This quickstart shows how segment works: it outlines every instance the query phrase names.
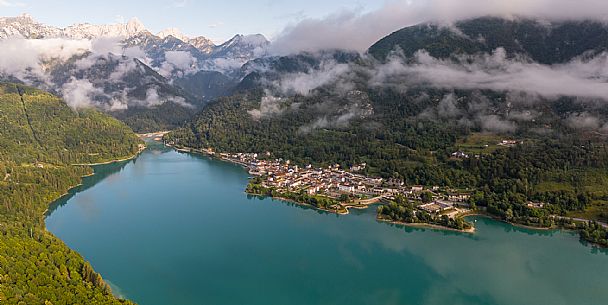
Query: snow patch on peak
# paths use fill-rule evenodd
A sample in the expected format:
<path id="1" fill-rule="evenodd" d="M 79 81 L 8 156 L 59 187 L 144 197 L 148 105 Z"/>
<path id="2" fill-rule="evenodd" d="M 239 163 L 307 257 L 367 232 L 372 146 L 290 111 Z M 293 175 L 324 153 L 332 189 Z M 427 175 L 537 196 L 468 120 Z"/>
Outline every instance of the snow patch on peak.
<path id="1" fill-rule="evenodd" d="M 163 39 L 169 36 L 179 39 L 185 42 L 189 42 L 190 38 L 183 34 L 179 29 L 175 28 L 168 28 L 158 33 L 157 36 Z"/>
<path id="2" fill-rule="evenodd" d="M 137 17 L 133 17 L 127 22 L 126 27 L 128 32 L 135 33 L 140 33 L 148 30 L 146 28 L 144 25 Z"/>
<path id="3" fill-rule="evenodd" d="M 96 25 L 87 23 L 72 25 L 65 28 L 61 28 L 45 25 L 38 22 L 29 14 L 23 14 L 16 17 L 4 17 L 0 18 L 0 39 L 11 37 L 19 37 L 28 39 L 53 38 L 84 39 L 106 38 L 111 37 L 122 38 L 126 38 L 134 36 L 141 32 L 146 31 L 145 26 L 136 18 L 131 19 L 128 23 L 122 24 Z"/>
<path id="4" fill-rule="evenodd" d="M 240 39 L 242 43 L 247 44 L 251 46 L 257 46 L 255 47 L 263 46 L 269 43 L 269 42 L 264 35 L 260 34 L 254 34 L 252 35 L 247 35 L 245 36 L 241 35 Z"/>

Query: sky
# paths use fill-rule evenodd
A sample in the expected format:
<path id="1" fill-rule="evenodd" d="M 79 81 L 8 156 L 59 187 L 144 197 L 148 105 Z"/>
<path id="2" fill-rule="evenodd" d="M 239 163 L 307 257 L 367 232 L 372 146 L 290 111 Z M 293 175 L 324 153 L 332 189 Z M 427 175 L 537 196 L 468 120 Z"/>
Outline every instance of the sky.
<path id="1" fill-rule="evenodd" d="M 0 16 L 14 16 L 24 13 L 30 14 L 37 20 L 43 23 L 62 27 L 76 23 L 85 23 L 102 24 L 128 21 L 132 17 L 137 17 L 154 33 L 170 27 L 178 28 L 184 33 L 190 36 L 205 36 L 216 42 L 224 42 L 236 34 L 248 34 L 261 33 L 271 39 L 277 35 L 286 27 L 307 18 L 322 18 L 333 13 L 346 10 L 363 12 L 375 10 L 383 5 L 383 0 L 308 0 L 304 1 L 286 0 L 152 0 L 142 1 L 120 0 L 0 0 Z"/>
<path id="2" fill-rule="evenodd" d="M 263 34 L 273 42 L 271 52 L 278 54 L 288 54 L 303 51 L 314 51 L 339 48 L 360 51 L 364 51 L 381 38 L 404 27 L 429 21 L 434 21 L 446 24 L 459 20 L 481 16 L 518 17 L 531 17 L 545 20 L 568 19 L 593 19 L 608 23 L 608 0 L 602 0 L 155 0 L 139 1 L 117 0 L 0 0 L 0 16 L 14 16 L 27 12 L 40 22 L 50 25 L 63 27 L 76 23 L 106 24 L 126 21 L 133 17 L 139 18 L 150 31 L 156 33 L 167 28 L 177 28 L 190 37 L 203 35 L 219 44 L 238 34 Z"/>

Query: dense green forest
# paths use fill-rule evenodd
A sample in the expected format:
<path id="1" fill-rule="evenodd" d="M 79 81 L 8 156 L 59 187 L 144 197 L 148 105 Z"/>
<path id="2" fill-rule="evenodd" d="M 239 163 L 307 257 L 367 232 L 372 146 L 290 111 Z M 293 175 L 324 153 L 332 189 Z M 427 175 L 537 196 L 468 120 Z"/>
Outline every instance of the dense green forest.
<path id="1" fill-rule="evenodd" d="M 0 84 L 0 304 L 123 304 L 131 302 L 118 300 L 112 295 L 109 287 L 84 259 L 47 231 L 44 226 L 44 214 L 50 203 L 81 182 L 81 177 L 92 173 L 92 167 L 72 165 L 108 161 L 132 156 L 137 153 L 142 143 L 126 125 L 95 110 L 74 111 L 58 98 L 47 93 L 19 85 Z"/>
<path id="2" fill-rule="evenodd" d="M 355 101 L 374 110 L 362 112 L 345 125 L 327 124 L 318 128 L 305 129 L 321 117 L 331 118 L 333 109 L 338 117 L 341 110 L 353 104 L 352 100 L 338 98 L 327 92 L 318 92 L 310 96 L 295 96 L 281 101 L 280 110 L 269 116 L 254 116 L 256 109 L 260 109 L 265 93 L 257 92 L 221 99 L 205 108 L 193 122 L 167 136 L 166 140 L 176 145 L 197 148 L 211 148 L 223 152 L 272 152 L 273 156 L 290 160 L 302 165 L 310 164 L 319 165 L 340 164 L 345 167 L 364 162 L 368 165 L 363 174 L 401 179 L 409 185 L 443 186 L 476 191 L 471 203 L 506 221 L 544 227 L 556 225 L 552 215 L 566 216 L 595 211 L 586 217 L 595 220 L 607 222 L 605 209 L 595 209 L 608 199 L 606 176 L 608 172 L 608 148 L 603 138 L 592 133 L 571 129 L 561 118 L 577 105 L 570 99 L 534 106 L 543 111 L 534 122 L 523 122 L 512 132 L 501 134 L 486 131 L 478 126 L 463 126 L 450 119 L 439 120 L 422 116 L 428 107 L 438 107 L 447 92 L 428 89 L 403 93 L 390 90 L 369 90 L 366 98 Z M 457 91 L 455 100 L 466 106 L 479 97 L 479 92 Z M 499 114 L 504 94 L 487 92 L 488 100 Z M 552 133 L 536 133 L 537 127 L 548 125 L 552 127 Z M 468 154 L 468 158 L 454 158 L 451 153 L 462 150 Z M 497 145 L 504 139 L 517 139 L 517 145 Z M 529 202 L 542 202 L 547 204 L 541 209 L 529 207 Z M 416 102 L 419 96 L 425 94 L 425 103 Z M 486 145 L 475 144 L 478 139 L 486 139 Z M 320 105 L 326 106 L 322 111 L 318 111 Z"/>

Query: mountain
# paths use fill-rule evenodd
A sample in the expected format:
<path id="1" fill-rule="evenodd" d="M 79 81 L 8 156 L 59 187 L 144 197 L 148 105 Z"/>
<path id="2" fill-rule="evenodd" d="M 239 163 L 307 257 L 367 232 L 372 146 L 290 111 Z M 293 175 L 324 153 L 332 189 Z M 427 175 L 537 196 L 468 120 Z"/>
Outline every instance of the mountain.
<path id="1" fill-rule="evenodd" d="M 4 304 L 132 304 L 131 302 L 119 300 L 113 296 L 110 288 L 82 257 L 45 229 L 44 214 L 51 203 L 81 182 L 82 176 L 92 174 L 93 170 L 87 166 L 75 166 L 71 164 L 104 162 L 130 157 L 137 153 L 142 143 L 126 125 L 100 112 L 90 109 L 77 112 L 71 109 L 58 97 L 32 88 L 13 84 L 0 84 L 0 177 L 0 257 L 3 279 L 0 295 Z M 34 266 L 25 271 L 23 266 Z"/>
<path id="2" fill-rule="evenodd" d="M 182 40 L 174 36 L 170 35 L 162 37 L 154 35 L 147 31 L 143 31 L 126 39 L 123 44 L 127 47 L 135 47 L 140 48 L 151 61 L 151 65 L 154 67 L 161 67 L 167 60 L 167 52 L 185 52 L 198 61 L 203 61 L 208 58 L 208 54 L 202 51 L 197 47 Z"/>
<path id="3" fill-rule="evenodd" d="M 241 59 L 246 61 L 266 55 L 268 47 L 270 43 L 262 34 L 250 35 L 240 35 L 235 35 L 235 36 L 223 44 L 216 47 L 211 54 L 211 58 L 222 58 Z"/>
<path id="4" fill-rule="evenodd" d="M 72 59 L 64 64 L 55 66 L 51 73 L 53 83 L 57 91 L 68 97 L 68 101 L 73 107 L 88 106 L 94 106 L 105 111 L 126 123 L 137 132 L 147 132 L 171 129 L 180 126 L 191 117 L 193 112 L 203 106 L 202 100 L 192 95 L 185 90 L 170 83 L 170 81 L 139 60 L 121 56 L 110 55 L 99 57 L 83 70 L 82 61 Z M 72 105 L 76 101 L 83 102 L 82 98 L 90 99 L 87 105 Z M 86 86 L 90 87 L 85 97 L 81 97 L 79 93 Z"/>
<path id="5" fill-rule="evenodd" d="M 512 56 L 518 55 L 527 57 L 536 62 L 543 64 L 565 63 L 578 56 L 588 53 L 596 54 L 608 50 L 608 25 L 593 21 L 544 21 L 528 19 L 506 19 L 485 17 L 457 22 L 450 26 L 442 26 L 435 24 L 425 24 L 404 28 L 384 38 L 372 46 L 368 52 L 375 57 L 383 60 L 398 47 L 406 56 L 410 57 L 420 50 L 425 50 L 432 56 L 438 58 L 447 58 L 454 55 L 463 54 L 490 53 L 498 48 L 503 48 Z"/>
<path id="6" fill-rule="evenodd" d="M 263 35 L 237 35 L 218 47 L 210 40 L 202 36 L 191 38 L 183 34 L 177 28 L 170 28 L 153 35 L 137 18 L 133 18 L 126 23 L 121 23 L 105 25 L 79 24 L 61 28 L 46 25 L 38 22 L 29 15 L 25 14 L 17 17 L 6 17 L 0 18 L 0 39 L 14 38 L 39 39 L 59 38 L 66 39 L 85 39 L 114 38 L 120 39 L 126 47 L 140 47 L 151 60 L 154 67 L 160 67 L 166 59 L 166 53 L 175 51 L 188 53 L 197 60 L 201 68 L 208 70 L 212 68 L 231 71 L 236 70 L 243 64 L 248 61 L 265 55 L 269 42 Z"/>
<path id="7" fill-rule="evenodd" d="M 221 48 L 221 54 L 211 55 L 216 47 L 208 39 L 201 37 L 190 39 L 175 29 L 170 29 L 155 35 L 151 33 L 135 18 L 125 24 L 101 25 L 80 24 L 63 28 L 50 27 L 37 22 L 27 15 L 0 19 L 0 41 L 11 50 L 15 50 L 14 61 L 24 61 L 27 65 L 14 68 L 13 60 L 2 62 L 0 68 L 0 77 L 5 80 L 27 83 L 63 96 L 72 107 L 83 107 L 94 106 L 122 120 L 138 132 L 171 129 L 180 126 L 204 105 L 204 101 L 229 93 L 235 85 L 234 81 L 218 72 L 207 71 L 204 67 L 217 67 L 223 69 L 237 69 L 241 66 L 232 67 L 233 59 L 220 57 L 230 55 L 239 56 L 235 61 L 244 62 L 251 53 L 255 39 L 233 39 L 232 43 Z M 6 37 L 16 37 L 29 39 L 23 42 Z M 27 60 L 18 54 L 20 51 L 28 54 Z M 183 85 L 187 90 L 180 88 L 177 83 Z M 228 66 L 219 63 L 231 62 Z M 196 46 L 185 41 L 192 41 Z"/>
<path id="8" fill-rule="evenodd" d="M 211 54 L 216 47 L 216 45 L 209 39 L 203 36 L 198 36 L 200 37 L 191 38 L 186 41 L 195 47 L 204 54 L 209 55 Z"/>
<path id="9" fill-rule="evenodd" d="M 480 18 L 458 22 L 450 27 L 426 24 L 409 27 L 387 36 L 369 48 L 369 54 L 351 55 L 347 52 L 325 52 L 256 59 L 244 65 L 240 72 L 244 76 L 237 88 L 238 95 L 218 99 L 207 106 L 182 128 L 168 135 L 165 139 L 179 147 L 211 148 L 219 152 L 270 152 L 274 155 L 303 165 L 311 163 L 318 166 L 340 164 L 344 169 L 356 164 L 367 163 L 364 174 L 401 180 L 410 185 L 441 186 L 471 190 L 477 195 L 470 201 L 505 221 L 545 227 L 552 223 L 550 214 L 573 215 L 587 212 L 594 219 L 608 221 L 602 201 L 606 193 L 593 191 L 604 187 L 601 181 L 590 182 L 587 177 L 601 177 L 608 174 L 608 119 L 605 64 L 608 60 L 606 26 L 592 21 L 547 22 L 523 19 Z M 547 203 L 547 207 L 538 211 L 526 208 L 529 201 Z"/>
<path id="10" fill-rule="evenodd" d="M 255 89 L 264 89 L 270 83 L 275 82 L 287 75 L 305 75 L 315 71 L 321 71 L 324 65 L 328 64 L 335 65 L 346 65 L 358 62 L 362 59 L 360 53 L 335 50 L 313 53 L 302 53 L 285 56 L 270 56 L 254 59 L 243 65 L 235 78 L 240 80 L 236 91 L 245 91 Z"/>
<path id="11" fill-rule="evenodd" d="M 208 101 L 213 100 L 219 97 L 231 95 L 235 89 L 238 83 L 236 80 L 216 71 L 199 71 L 194 74 L 184 76 L 180 78 L 176 78 L 173 83 L 188 92 L 203 100 Z"/>
<path id="12" fill-rule="evenodd" d="M 208 55 L 211 54 L 216 46 L 211 40 L 203 36 L 191 38 L 183 34 L 179 29 L 175 28 L 168 28 L 156 34 L 157 37 L 164 39 L 170 36 L 178 39 L 195 47 L 204 54 Z"/>
<path id="13" fill-rule="evenodd" d="M 143 24 L 136 18 L 134 18 L 124 24 L 97 25 L 87 24 L 80 24 L 74 25 L 64 28 L 58 28 L 42 24 L 36 21 L 29 14 L 24 14 L 16 17 L 6 17 L 0 18 L 0 39 L 4 39 L 12 37 L 19 37 L 29 39 L 54 38 L 85 39 L 89 39 L 105 37 L 130 37 L 146 30 Z"/>

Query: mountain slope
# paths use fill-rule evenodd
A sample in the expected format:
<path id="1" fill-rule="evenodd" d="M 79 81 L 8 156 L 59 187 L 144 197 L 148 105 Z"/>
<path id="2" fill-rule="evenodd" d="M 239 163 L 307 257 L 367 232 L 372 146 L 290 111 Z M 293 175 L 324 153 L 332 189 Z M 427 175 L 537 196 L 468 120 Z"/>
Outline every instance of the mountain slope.
<path id="1" fill-rule="evenodd" d="M 70 166 L 74 163 L 101 162 L 133 156 L 138 150 L 141 143 L 128 127 L 116 120 L 93 110 L 74 112 L 60 99 L 47 93 L 18 85 L 0 84 L 0 201 L 0 301 L 4 304 L 123 304 L 128 302 L 115 299 L 102 279 L 79 254 L 69 249 L 66 245 L 44 229 L 43 215 L 49 204 L 80 182 L 81 176 L 93 173 L 90 167 Z"/>
<path id="2" fill-rule="evenodd" d="M 237 83 L 234 79 L 230 78 L 219 72 L 215 71 L 198 71 L 197 73 L 174 79 L 174 84 L 182 88 L 186 91 L 197 96 L 200 99 L 209 101 L 218 97 L 230 95 L 236 87 Z"/>
<path id="3" fill-rule="evenodd" d="M 535 20 L 523 19 L 508 20 L 488 17 L 457 22 L 451 27 L 429 24 L 425 24 L 404 28 L 384 38 L 375 44 L 369 49 L 369 53 L 375 57 L 384 61 L 397 46 L 409 57 L 413 56 L 418 50 L 427 50 L 431 56 L 438 58 L 445 58 L 459 54 L 491 53 L 498 48 L 503 48 L 511 55 L 523 55 L 538 63 L 545 64 L 564 63 L 586 53 L 596 54 L 608 50 L 608 26 L 598 22 L 584 21 L 544 22 Z"/>
<path id="4" fill-rule="evenodd" d="M 67 101 L 72 107 L 91 106 L 101 109 L 121 120 L 138 132 L 145 132 L 175 128 L 191 117 L 193 110 L 198 109 L 202 106 L 201 100 L 175 85 L 139 60 L 110 54 L 92 59 L 88 57 L 71 59 L 65 63 L 54 66 L 50 73 L 53 86 L 57 92 L 67 97 Z"/>
<path id="5" fill-rule="evenodd" d="M 305 54 L 255 60 L 242 67 L 246 76 L 238 87 L 240 95 L 220 99 L 206 107 L 191 123 L 167 136 L 166 140 L 178 146 L 213 149 L 220 152 L 269 152 L 302 165 L 312 163 L 319 165 L 340 164 L 344 167 L 365 162 L 365 174 L 399 179 L 410 185 L 443 186 L 477 191 L 477 195 L 472 202 L 504 220 L 545 227 L 552 223 L 550 214 L 573 215 L 594 209 L 593 219 L 605 220 L 608 213 L 602 205 L 607 185 L 601 178 L 608 173 L 608 112 L 605 106 L 606 96 L 600 94 L 606 89 L 605 52 L 604 25 L 591 22 L 563 22 L 549 25 L 534 21 L 482 18 L 457 23 L 453 29 L 425 24 L 405 29 L 389 36 L 370 48 L 369 54 L 378 57 Z M 539 211 L 527 208 L 527 201 L 548 202 L 547 206 Z M 389 55 L 400 46 L 407 57 Z M 577 45 L 573 43 L 586 36 L 587 45 Z"/>

